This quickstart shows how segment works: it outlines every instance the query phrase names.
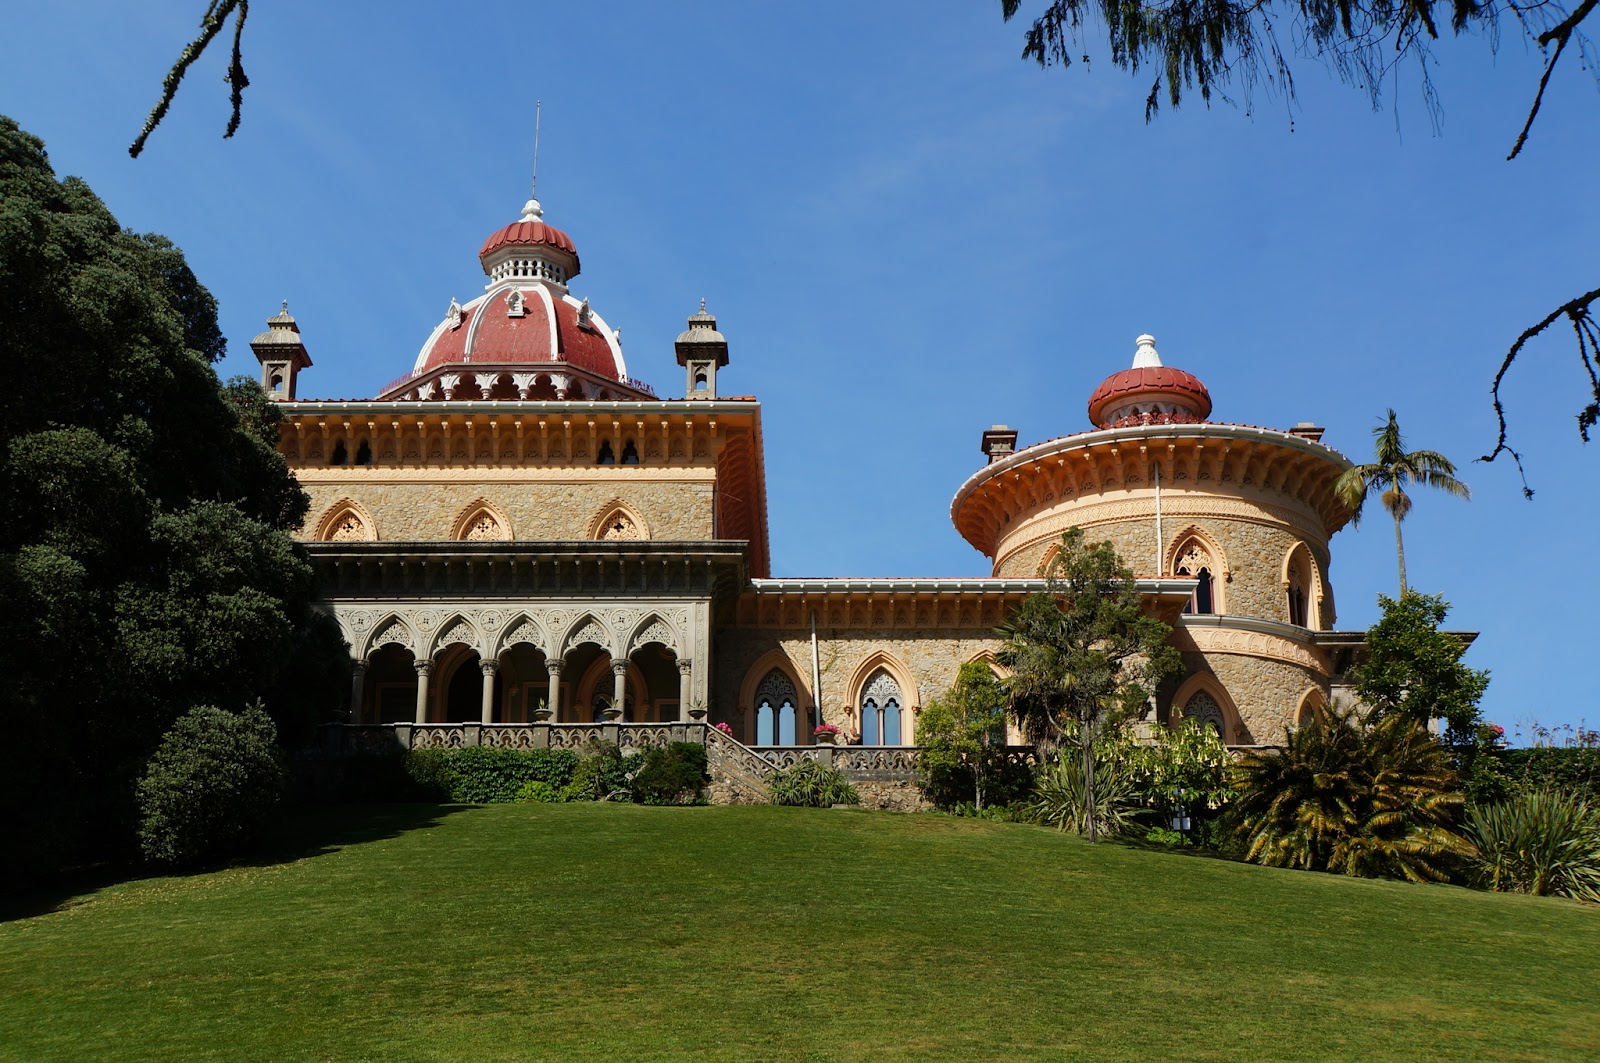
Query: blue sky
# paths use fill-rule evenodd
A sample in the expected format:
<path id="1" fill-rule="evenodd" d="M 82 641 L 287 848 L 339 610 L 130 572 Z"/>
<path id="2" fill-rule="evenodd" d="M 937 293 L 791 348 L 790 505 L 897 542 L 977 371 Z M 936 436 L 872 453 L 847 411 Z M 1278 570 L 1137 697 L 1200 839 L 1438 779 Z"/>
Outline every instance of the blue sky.
<path id="1" fill-rule="evenodd" d="M 217 298 L 232 349 L 223 374 L 256 373 L 246 342 L 287 297 L 316 363 L 300 384 L 306 397 L 366 397 L 406 370 L 450 301 L 482 291 L 476 250 L 526 199 L 535 98 L 545 100 L 539 191 L 549 221 L 575 237 L 585 269 L 572 287 L 622 332 L 630 371 L 669 396 L 682 386 L 670 343 L 703 296 L 731 342 L 721 390 L 763 399 L 774 572 L 779 575 L 975 575 L 988 565 L 948 524 L 950 496 L 980 462 L 979 433 L 993 422 L 1017 427 L 1023 444 L 1086 428 L 1085 399 L 1102 377 L 1129 364 L 1138 333 L 1155 333 L 1164 359 L 1208 383 L 1217 420 L 1284 427 L 1306 419 L 1328 427 L 1324 441 L 1361 461 L 1385 408 L 1397 409 L 1409 443 L 1455 457 L 1475 500 L 1421 496 L 1405 526 L 1410 582 L 1455 603 L 1450 626 L 1481 631 L 1468 660 L 1495 673 L 1484 707 L 1501 724 L 1600 722 L 1587 662 L 1598 576 L 1600 442 L 1582 448 L 1573 423 L 1585 382 L 1566 334 L 1531 346 L 1504 392 L 1537 499 L 1526 503 L 1511 465 L 1470 463 L 1494 443 L 1488 383 L 1509 341 L 1556 305 L 1599 284 L 1595 82 L 1573 63 L 1556 80 L 1523 158 L 1504 162 L 1538 78 L 1538 62 L 1512 34 L 1494 61 L 1480 41 L 1446 42 L 1436 76 L 1444 107 L 1439 134 L 1405 77 L 1380 111 L 1305 63 L 1298 109 L 1262 97 L 1253 111 L 1195 103 L 1143 123 L 1145 83 L 1097 62 L 1048 73 L 1018 59 L 1023 26 L 1001 22 L 998 2 L 443 4 L 286 2 L 255 5 L 246 33 L 247 104 L 240 134 L 225 142 L 224 49 L 198 64 L 141 160 L 126 154 L 169 64 L 194 31 L 202 0 L 145 5 L 61 0 L 8 13 L 0 108 L 46 142 L 58 173 L 84 176 L 128 227 L 170 235 Z M 1364 629 L 1396 582 L 1392 526 L 1377 509 L 1333 541 L 1339 627 Z"/>

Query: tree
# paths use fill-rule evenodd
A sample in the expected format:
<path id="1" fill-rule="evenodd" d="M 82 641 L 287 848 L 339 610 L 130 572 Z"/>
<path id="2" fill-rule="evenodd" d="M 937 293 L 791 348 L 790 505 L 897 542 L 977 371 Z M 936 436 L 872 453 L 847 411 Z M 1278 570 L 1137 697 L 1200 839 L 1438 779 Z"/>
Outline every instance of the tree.
<path id="1" fill-rule="evenodd" d="M 1456 477 L 1454 464 L 1438 452 L 1423 450 L 1406 452 L 1394 410 L 1390 409 L 1385 422 L 1374 429 L 1375 443 L 1374 462 L 1354 466 L 1342 473 L 1334 485 L 1335 494 L 1352 510 L 1352 523 L 1358 525 L 1366 498 L 1379 491 L 1380 502 L 1394 520 L 1401 596 L 1406 594 L 1406 570 L 1401 524 L 1412 508 L 1412 498 L 1405 490 L 1408 483 L 1417 483 L 1465 499 L 1470 499 L 1470 488 Z"/>
<path id="2" fill-rule="evenodd" d="M 945 808 L 962 802 L 970 796 L 978 812 L 984 808 L 986 793 L 1004 762 L 1007 698 L 1003 685 L 984 661 L 963 663 L 951 688 L 924 708 L 917 720 L 919 782 L 932 803 Z"/>
<path id="3" fill-rule="evenodd" d="M 1079 56 L 1088 65 L 1089 24 L 1105 35 L 1113 65 L 1132 74 L 1153 69 L 1154 79 L 1145 101 L 1146 122 L 1156 117 L 1163 96 L 1175 110 L 1188 90 L 1197 90 L 1205 104 L 1238 91 L 1249 109 L 1258 87 L 1292 104 L 1295 96 L 1294 59 L 1308 59 L 1323 65 L 1342 81 L 1367 93 L 1376 110 L 1385 81 L 1403 64 L 1416 64 L 1427 106 L 1437 119 L 1439 103 L 1429 74 L 1443 24 L 1456 36 L 1480 35 L 1497 51 L 1501 27 L 1508 22 L 1547 59 L 1525 122 L 1507 157 L 1514 160 L 1528 139 L 1555 68 L 1569 49 L 1578 53 L 1580 65 L 1592 72 L 1600 70 L 1594 46 L 1581 30 L 1600 5 L 1600 0 L 1577 0 L 1575 6 L 1544 0 L 1454 0 L 1446 7 L 1433 0 L 1345 0 L 1332 4 L 1306 0 L 1227 0 L 1200 4 L 1166 0 L 1050 0 L 1025 32 L 1022 56 L 1043 66 L 1070 66 Z M 1524 331 L 1504 354 L 1491 391 L 1498 424 L 1497 443 L 1484 462 L 1507 452 L 1522 472 L 1521 456 L 1508 443 L 1508 430 L 1500 394 L 1501 383 L 1527 343 L 1563 318 L 1571 324 L 1591 390 L 1576 416 L 1583 442 L 1600 419 L 1600 329 L 1593 314 L 1600 287 L 1562 304 Z M 1002 16 L 1009 21 L 1022 9 L 1022 0 L 1001 0 Z M 1287 26 L 1287 42 L 1278 34 Z"/>
<path id="4" fill-rule="evenodd" d="M 1073 528 L 1063 534 L 1059 550 L 1046 570 L 1047 589 L 1026 598 L 1000 632 L 1005 641 L 998 660 L 1014 672 L 1007 682 L 1012 714 L 1030 740 L 1056 744 L 1069 735 L 1080 746 L 1090 839 L 1095 841 L 1095 740 L 1141 714 L 1151 694 L 1163 680 L 1181 671 L 1181 655 L 1167 643 L 1171 628 L 1145 612 L 1133 577 L 1109 542 L 1086 545 L 1083 529 Z"/>
<path id="5" fill-rule="evenodd" d="M 1466 667 L 1460 660 L 1468 646 L 1457 636 L 1439 629 L 1450 608 L 1443 598 L 1408 591 L 1397 600 L 1379 596 L 1382 618 L 1367 631 L 1364 658 L 1358 667 L 1356 693 L 1375 719 L 1398 716 L 1423 726 L 1438 717 L 1447 720 L 1451 743 L 1471 745 L 1479 718 L 1478 704 L 1489 682 L 1489 672 Z"/>
<path id="6" fill-rule="evenodd" d="M 1425 729 L 1403 715 L 1390 715 L 1367 727 L 1353 710 L 1323 708 L 1310 723 L 1293 731 L 1282 750 L 1247 754 L 1236 769 L 1234 807 L 1247 848 L 1246 860 L 1267 865 L 1368 877 L 1398 877 L 1420 882 L 1448 880 L 1451 859 L 1470 855 L 1472 849 L 1453 831 L 1464 801 L 1446 751 Z"/>
<path id="7" fill-rule="evenodd" d="M 285 532 L 302 522 L 308 503 L 276 449 L 276 413 L 253 382 L 221 386 L 211 365 L 225 350 L 212 299 L 168 240 L 126 232 L 82 180 L 56 180 L 41 142 L 0 117 L 0 357 L 8 372 L 0 410 L 0 638 L 0 721 L 8 738 L 0 757 L 0 797 L 14 812 L 21 843 L 10 870 L 19 874 L 130 851 L 134 832 L 133 782 L 177 716 L 198 703 L 242 710 L 280 677 L 309 621 L 314 582 L 307 557 Z M 327 649 L 327 627 L 299 641 Z"/>

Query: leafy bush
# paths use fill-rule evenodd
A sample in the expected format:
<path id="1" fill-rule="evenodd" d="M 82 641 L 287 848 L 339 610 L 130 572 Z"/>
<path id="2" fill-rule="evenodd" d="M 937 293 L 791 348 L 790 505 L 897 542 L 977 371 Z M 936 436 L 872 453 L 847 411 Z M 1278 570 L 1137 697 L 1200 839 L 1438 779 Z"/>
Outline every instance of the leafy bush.
<path id="1" fill-rule="evenodd" d="M 675 805 L 692 804 L 699 800 L 703 786 L 709 781 L 705 746 L 695 743 L 679 742 L 647 751 L 640 766 L 632 779 L 632 795 L 636 802 L 655 805 Z"/>
<path id="2" fill-rule="evenodd" d="M 806 760 L 774 775 L 770 782 L 769 789 L 772 803 L 776 805 L 811 807 L 828 807 L 835 804 L 860 804 L 859 794 L 839 769 Z"/>
<path id="3" fill-rule="evenodd" d="M 587 744 L 583 754 L 577 761 L 569 781 L 560 790 L 560 799 L 566 801 L 591 800 L 628 800 L 631 795 L 631 779 L 643 762 L 643 756 L 639 754 L 622 755 L 618 747 L 597 740 Z"/>
<path id="4" fill-rule="evenodd" d="M 561 800 L 559 791 L 552 785 L 541 780 L 535 779 L 523 784 L 516 793 L 516 801 L 523 803 L 553 803 Z"/>
<path id="5" fill-rule="evenodd" d="M 1066 748 L 1058 760 L 1042 769 L 1035 786 L 1030 812 L 1034 821 L 1085 835 L 1090 834 L 1083 760 L 1077 749 Z M 1124 760 L 1107 755 L 1107 743 L 1097 743 L 1095 774 L 1095 825 L 1098 836 L 1113 836 L 1129 832 L 1144 811 L 1138 801 L 1134 780 Z"/>
<path id="6" fill-rule="evenodd" d="M 167 732 L 136 787 L 140 819 L 139 838 L 142 855 L 152 863 L 174 866 L 196 864 L 238 852 L 257 836 L 282 798 L 286 776 L 271 717 L 257 706 L 236 714 L 207 706 L 191 709 Z"/>
<path id="7" fill-rule="evenodd" d="M 1475 861 L 1480 883 L 1486 888 L 1500 892 L 1566 896 L 1600 903 L 1600 807 L 1579 795 L 1548 789 L 1521 791 L 1502 803 L 1471 808 L 1466 833 L 1477 849 Z"/>
<path id="8" fill-rule="evenodd" d="M 1250 861 L 1263 864 L 1368 877 L 1402 877 L 1415 881 L 1448 880 L 1452 859 L 1470 854 L 1470 846 L 1452 830 L 1463 802 L 1447 749 L 1407 716 L 1396 713 L 1366 727 L 1353 711 L 1322 709 L 1309 724 L 1292 732 L 1284 749 L 1272 753 L 1247 755 L 1236 770 L 1237 807 Z"/>
<path id="9" fill-rule="evenodd" d="M 475 804 L 513 802 L 525 784 L 539 780 L 559 792 L 572 779 L 579 762 L 578 756 L 569 750 L 517 750 L 482 747 L 416 750 L 407 754 L 407 770 L 419 790 L 427 799 Z"/>

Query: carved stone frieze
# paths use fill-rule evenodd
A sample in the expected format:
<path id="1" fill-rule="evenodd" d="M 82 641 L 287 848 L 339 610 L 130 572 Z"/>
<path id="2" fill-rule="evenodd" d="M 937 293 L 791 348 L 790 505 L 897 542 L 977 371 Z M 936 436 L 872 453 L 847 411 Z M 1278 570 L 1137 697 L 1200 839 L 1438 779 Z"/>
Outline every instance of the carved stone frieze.
<path id="1" fill-rule="evenodd" d="M 1270 658 L 1326 674 L 1329 666 L 1317 651 L 1284 637 L 1264 632 L 1214 627 L 1180 627 L 1174 631 L 1173 642 L 1180 650 L 1193 649 L 1206 654 L 1218 653 Z"/>

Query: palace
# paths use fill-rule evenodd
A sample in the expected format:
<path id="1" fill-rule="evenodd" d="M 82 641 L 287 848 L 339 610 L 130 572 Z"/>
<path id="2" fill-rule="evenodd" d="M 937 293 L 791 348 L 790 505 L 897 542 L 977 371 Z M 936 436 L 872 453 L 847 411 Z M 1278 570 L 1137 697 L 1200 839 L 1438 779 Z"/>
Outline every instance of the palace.
<path id="1" fill-rule="evenodd" d="M 914 745 L 920 706 L 947 689 L 963 662 L 993 658 L 996 627 L 1024 596 L 1039 589 L 1052 546 L 1073 524 L 1113 543 L 1134 571 L 1149 609 L 1174 625 L 1186 676 L 1157 697 L 1156 719 L 1201 718 L 1236 746 L 1276 743 L 1317 705 L 1335 698 L 1358 634 L 1335 632 L 1328 540 L 1351 516 L 1331 490 L 1349 461 L 1319 442 L 1322 429 L 1302 424 L 1286 430 L 1212 423 L 1210 392 L 1194 375 L 1163 365 L 1151 336 L 1139 336 L 1131 368 L 1110 374 L 1088 400 L 1089 429 L 1017 449 L 1017 432 L 996 426 L 980 436 L 986 463 L 959 485 L 949 512 L 958 532 L 994 562 L 987 578 L 773 578 L 770 570 L 760 403 L 719 392 L 730 346 L 703 303 L 674 344 L 684 395 L 665 399 L 631 376 L 616 330 L 569 287 L 581 272 L 577 247 L 530 199 L 518 220 L 490 235 L 478 254 L 489 284 L 481 297 L 449 305 L 408 372 L 367 401 L 305 400 L 297 392 L 311 358 L 287 306 L 252 343 L 266 389 L 285 411 L 280 447 L 313 503 L 301 532 L 354 657 L 350 723 L 391 726 L 411 744 L 527 744 L 531 724 L 726 724 L 739 742 L 769 752 L 812 745 L 815 724 L 837 724 L 853 744 L 878 749 Z"/>

